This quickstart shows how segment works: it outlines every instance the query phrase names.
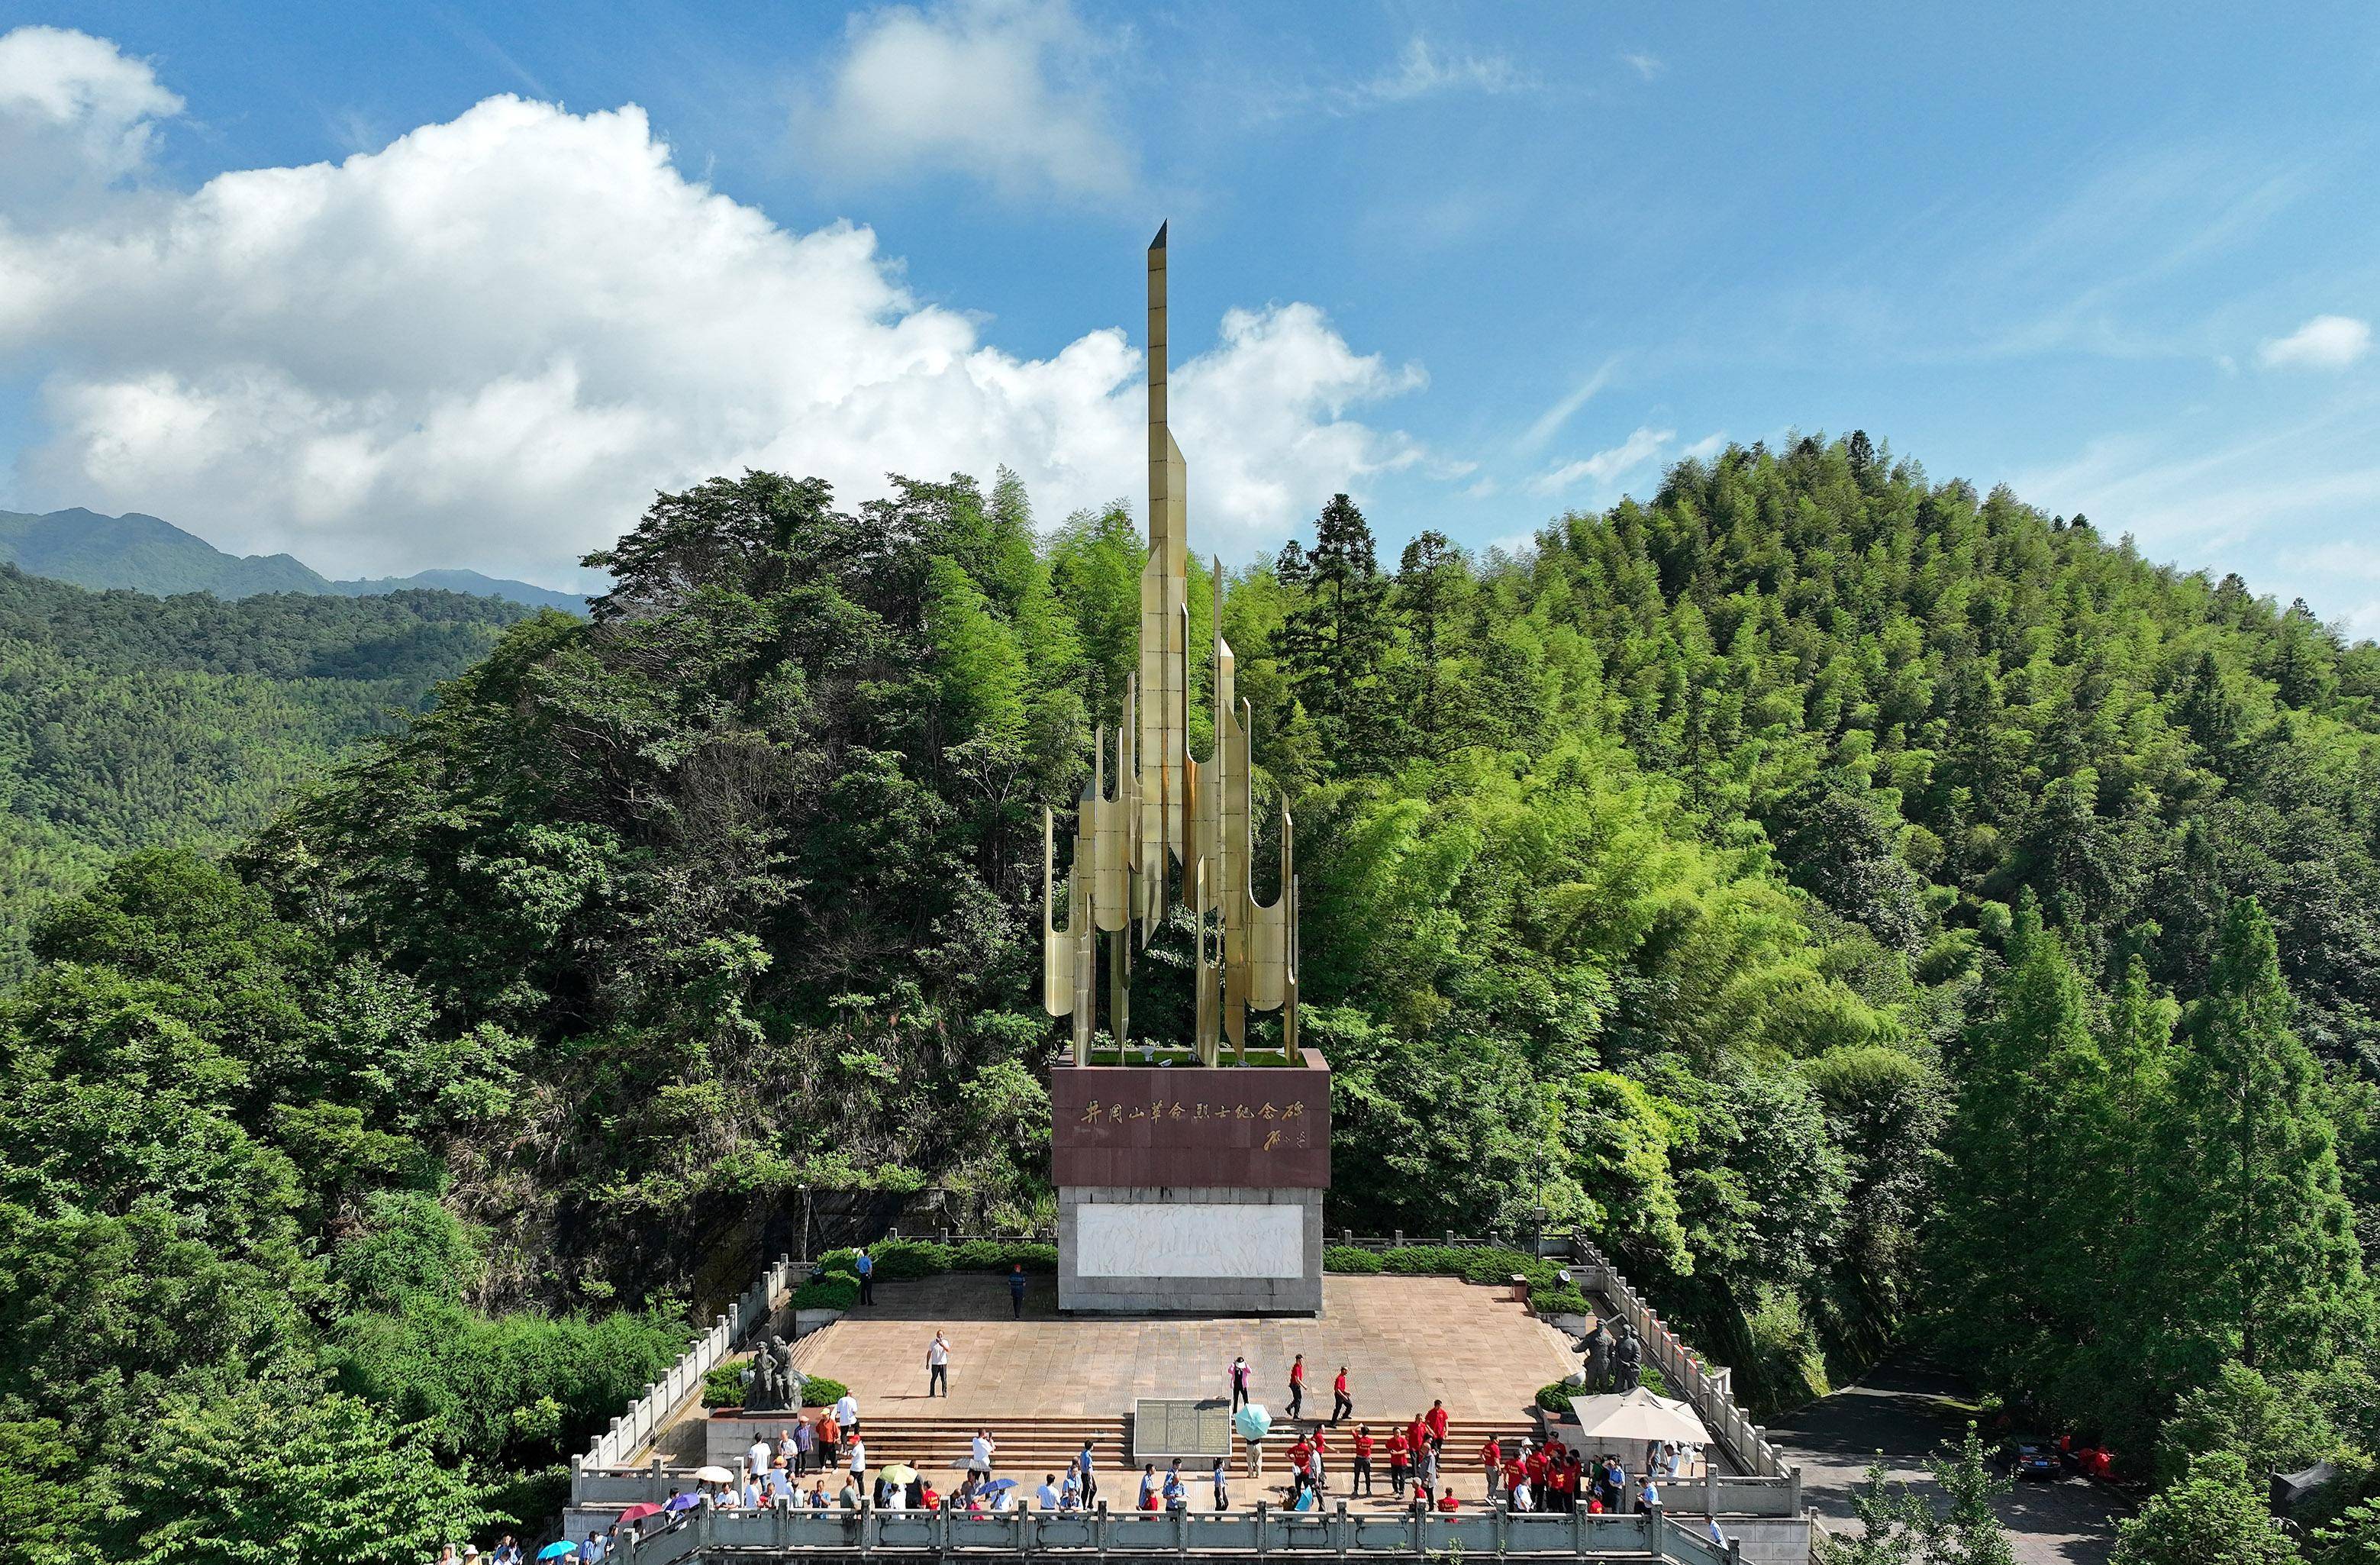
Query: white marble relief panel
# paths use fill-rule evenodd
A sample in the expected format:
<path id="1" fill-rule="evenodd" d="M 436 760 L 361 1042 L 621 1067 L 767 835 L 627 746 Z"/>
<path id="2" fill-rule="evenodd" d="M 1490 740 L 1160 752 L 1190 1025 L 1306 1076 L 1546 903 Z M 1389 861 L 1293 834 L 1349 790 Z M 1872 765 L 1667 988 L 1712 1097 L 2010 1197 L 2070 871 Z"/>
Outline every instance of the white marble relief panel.
<path id="1" fill-rule="evenodd" d="M 1153 1278 L 1162 1277 L 1262 1279 L 1301 1277 L 1305 1269 L 1304 1208 L 1296 1205 L 1189 1204 L 1089 1202 L 1076 1207 L 1075 1268 L 1082 1277 Z"/>

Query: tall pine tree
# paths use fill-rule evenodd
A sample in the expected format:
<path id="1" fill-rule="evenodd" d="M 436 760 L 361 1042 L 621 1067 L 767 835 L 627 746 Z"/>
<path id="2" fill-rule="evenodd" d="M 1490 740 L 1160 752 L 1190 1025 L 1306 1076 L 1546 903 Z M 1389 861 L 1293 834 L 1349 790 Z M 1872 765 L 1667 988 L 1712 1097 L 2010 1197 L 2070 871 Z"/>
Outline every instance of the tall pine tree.
<path id="1" fill-rule="evenodd" d="M 2140 1280 L 2141 1355 L 2154 1393 L 2168 1397 L 2207 1380 L 2227 1357 L 2271 1372 L 2318 1365 L 2335 1346 L 2360 1293 L 2361 1260 L 2350 1207 L 2342 1192 L 2327 1086 L 2317 1063 L 2294 1033 L 2272 924 L 2253 898 L 2240 898 L 2227 907 L 2204 996 L 2191 1005 L 2173 1061 L 2170 1087 L 2152 1132 L 2154 1155 L 2131 1268 Z"/>

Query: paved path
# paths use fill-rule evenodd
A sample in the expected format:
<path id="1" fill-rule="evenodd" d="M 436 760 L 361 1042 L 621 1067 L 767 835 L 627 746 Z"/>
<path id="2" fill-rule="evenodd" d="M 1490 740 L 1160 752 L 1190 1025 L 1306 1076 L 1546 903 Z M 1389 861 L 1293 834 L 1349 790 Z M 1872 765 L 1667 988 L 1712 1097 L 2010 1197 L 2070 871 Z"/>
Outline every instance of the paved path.
<path id="1" fill-rule="evenodd" d="M 1962 1434 L 1963 1421 L 1943 1401 L 1961 1389 L 1951 1377 L 1907 1364 L 1891 1361 L 1848 1387 L 1784 1418 L 1768 1432 L 1778 1447 L 1803 1467 L 1808 1500 L 1840 1534 L 1855 1528 L 1850 1500 L 1880 1450 L 1889 1477 L 1938 1495 L 1925 1469 L 1925 1458 L 1941 1440 Z M 2113 1490 L 2079 1479 L 2022 1485 L 1998 1503 L 2020 1565 L 2105 1565 L 2113 1549 L 2116 1520 L 2126 1509 Z"/>

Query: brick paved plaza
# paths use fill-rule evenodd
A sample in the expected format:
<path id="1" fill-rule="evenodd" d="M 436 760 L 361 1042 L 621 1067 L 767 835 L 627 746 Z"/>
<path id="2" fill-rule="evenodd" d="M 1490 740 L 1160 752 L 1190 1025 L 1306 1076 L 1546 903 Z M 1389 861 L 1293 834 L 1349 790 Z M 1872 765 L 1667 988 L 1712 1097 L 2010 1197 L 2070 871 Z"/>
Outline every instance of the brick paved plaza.
<path id="1" fill-rule="evenodd" d="M 1404 1419 L 1439 1397 L 1457 1419 L 1509 1421 L 1516 1432 L 1526 1425 L 1535 1391 L 1577 1366 L 1561 1332 L 1533 1316 L 1503 1290 L 1442 1278 L 1329 1276 L 1323 1316 L 1205 1319 L 1062 1317 L 1056 1314 L 1054 1279 L 1034 1277 L 1024 1320 L 1012 1320 L 1005 1280 L 998 1276 L 953 1276 L 878 1285 L 876 1307 L 858 1309 L 797 1344 L 799 1366 L 846 1381 L 868 1413 L 990 1417 L 1109 1416 L 1129 1413 L 1134 1398 L 1228 1395 L 1227 1368 L 1237 1353 L 1255 1367 L 1257 1399 L 1278 1415 L 1286 1401 L 1286 1372 L 1293 1353 L 1307 1357 L 1307 1415 L 1328 1415 L 1332 1375 L 1345 1363 L 1361 1419 Z M 938 1326 L 952 1343 L 951 1397 L 927 1401 L 925 1354 Z"/>

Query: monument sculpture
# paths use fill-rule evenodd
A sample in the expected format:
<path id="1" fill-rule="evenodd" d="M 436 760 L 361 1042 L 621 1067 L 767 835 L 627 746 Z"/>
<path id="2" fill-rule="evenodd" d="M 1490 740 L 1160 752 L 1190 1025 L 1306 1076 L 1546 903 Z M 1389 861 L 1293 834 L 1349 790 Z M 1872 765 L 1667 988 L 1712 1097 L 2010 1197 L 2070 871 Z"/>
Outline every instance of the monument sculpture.
<path id="1" fill-rule="evenodd" d="M 1257 897 L 1250 704 L 1237 696 L 1233 653 L 1221 630 L 1222 567 L 1213 563 L 1210 754 L 1192 755 L 1186 462 L 1168 426 L 1167 231 L 1162 226 L 1147 252 L 1148 553 L 1142 576 L 1137 673 L 1128 680 L 1117 727 L 1096 732 L 1092 774 L 1079 798 L 1062 925 L 1058 921 L 1057 822 L 1045 808 L 1043 1001 L 1050 1015 L 1071 1020 L 1070 1053 L 1052 1069 L 1053 1172 L 1060 1197 L 1060 1306 L 1064 1311 L 1314 1313 L 1321 1308 L 1321 1195 L 1329 1185 L 1329 1067 L 1299 1040 L 1296 899 L 1292 819 L 1280 810 L 1278 892 L 1269 904 Z M 1187 1051 L 1141 1039 L 1142 1063 L 1132 1062 L 1131 982 L 1135 958 L 1177 909 L 1187 909 L 1196 932 L 1193 1033 Z M 1279 1044 L 1251 1049 L 1249 1013 L 1280 1013 Z M 1100 989 L 1114 1059 L 1099 1059 Z"/>
<path id="2" fill-rule="evenodd" d="M 802 1404 L 807 1377 L 793 1365 L 792 1345 L 781 1336 L 770 1335 L 758 1343 L 750 1366 L 745 1371 L 745 1412 L 776 1412 L 798 1409 Z"/>
<path id="3" fill-rule="evenodd" d="M 1108 791 L 1109 731 L 1098 730 L 1092 777 L 1080 796 L 1064 928 L 1056 924 L 1055 818 L 1045 808 L 1044 1003 L 1050 1015 L 1072 1018 L 1074 1062 L 1089 1065 L 1095 1037 L 1099 945 L 1107 953 L 1109 1028 L 1118 1049 L 1128 1046 L 1132 954 L 1135 932 L 1144 947 L 1178 900 L 1197 916 L 1196 1057 L 1217 1065 L 1225 1042 L 1245 1062 L 1247 1012 L 1281 1012 L 1281 1050 L 1297 1062 L 1295 887 L 1290 816 L 1280 814 L 1281 890 L 1269 904 L 1254 896 L 1249 705 L 1236 697 L 1233 654 L 1221 631 L 1222 572 L 1213 564 L 1212 753 L 1204 762 L 1190 755 L 1185 465 L 1167 418 L 1166 230 L 1161 228 L 1148 252 L 1148 556 L 1142 576 L 1138 661 L 1113 737 L 1113 795 Z"/>

